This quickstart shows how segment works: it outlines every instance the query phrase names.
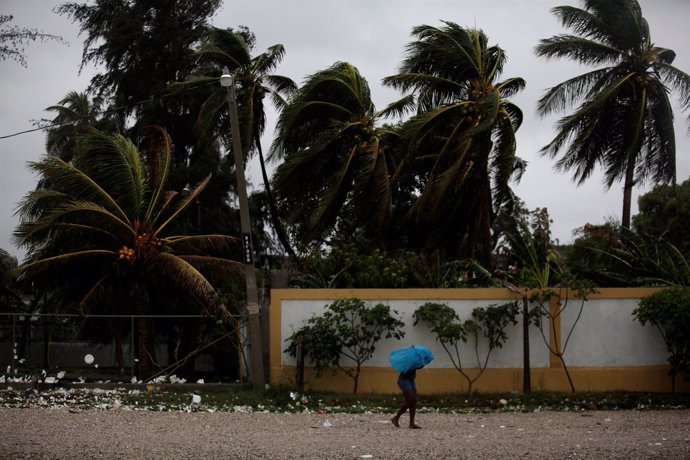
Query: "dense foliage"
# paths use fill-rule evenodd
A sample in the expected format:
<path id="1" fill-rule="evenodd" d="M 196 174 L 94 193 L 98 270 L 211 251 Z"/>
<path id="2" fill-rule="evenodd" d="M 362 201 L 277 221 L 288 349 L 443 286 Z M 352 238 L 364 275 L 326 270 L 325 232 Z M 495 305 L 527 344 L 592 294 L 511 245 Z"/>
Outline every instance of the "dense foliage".
<path id="1" fill-rule="evenodd" d="M 643 325 L 649 323 L 655 326 L 661 334 L 669 352 L 670 375 L 672 380 L 672 387 L 675 392 L 676 376 L 681 375 L 690 378 L 690 336 L 688 332 L 690 328 L 690 288 L 686 286 L 672 288 L 659 291 L 641 300 L 639 306 L 633 313 L 634 317 Z"/>
<path id="2" fill-rule="evenodd" d="M 640 196 L 638 200 L 638 214 L 633 217 L 633 227 L 638 233 L 665 240 L 680 250 L 686 259 L 690 259 L 690 178 L 677 185 L 658 185 L 648 192 Z"/>
<path id="3" fill-rule="evenodd" d="M 401 339 L 404 335 L 403 327 L 404 323 L 394 316 L 397 312 L 382 304 L 370 305 L 359 299 L 342 299 L 325 306 L 324 314 L 311 316 L 306 325 L 296 331 L 286 340 L 290 344 L 286 351 L 297 357 L 299 345 L 304 347 L 304 354 L 314 366 L 318 376 L 328 370 L 341 371 L 353 379 L 353 393 L 357 393 L 361 366 L 374 355 L 377 342 L 383 338 Z M 348 366 L 354 363 L 354 369 Z M 344 363 L 345 358 L 351 363 Z"/>

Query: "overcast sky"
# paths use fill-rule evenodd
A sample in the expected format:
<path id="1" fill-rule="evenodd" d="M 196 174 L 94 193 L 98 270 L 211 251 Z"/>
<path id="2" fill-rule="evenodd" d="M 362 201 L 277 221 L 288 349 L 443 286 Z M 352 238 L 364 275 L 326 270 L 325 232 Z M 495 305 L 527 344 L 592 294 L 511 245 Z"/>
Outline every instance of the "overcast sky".
<path id="1" fill-rule="evenodd" d="M 212 21 L 219 27 L 248 26 L 257 36 L 256 54 L 277 43 L 285 45 L 286 55 L 276 73 L 288 76 L 300 83 L 309 75 L 342 60 L 352 63 L 368 81 L 376 108 L 382 108 L 399 97 L 398 93 L 381 85 L 381 79 L 396 73 L 412 28 L 422 24 L 439 26 L 443 20 L 483 29 L 491 42 L 506 50 L 508 60 L 501 79 L 520 76 L 527 81 L 526 90 L 511 99 L 524 111 L 524 123 L 517 133 L 518 155 L 529 162 L 526 174 L 514 189 L 530 209 L 547 207 L 553 220 L 552 233 L 562 243 L 571 242 L 573 230 L 587 223 L 602 223 L 610 219 L 620 220 L 622 205 L 622 184 L 615 184 L 608 192 L 603 185 L 601 174 L 596 174 L 582 186 L 576 186 L 568 175 L 553 171 L 553 161 L 540 156 L 538 152 L 554 135 L 554 124 L 557 117 L 542 119 L 536 115 L 536 102 L 546 89 L 584 71 L 569 62 L 538 59 L 533 52 L 540 39 L 565 32 L 549 9 L 564 4 L 581 6 L 577 0 L 260 0 L 227 1 Z M 84 91 L 96 69 L 88 67 L 79 75 L 83 37 L 78 36 L 78 26 L 51 11 L 63 1 L 35 0 L 0 0 L 0 14 L 14 16 L 13 25 L 32 28 L 63 37 L 69 46 L 57 42 L 31 43 L 25 49 L 29 65 L 26 69 L 13 61 L 0 61 L 0 137 L 34 128 L 32 121 L 55 116 L 44 109 L 61 100 L 69 91 Z M 27 170 L 26 163 L 40 158 L 45 152 L 45 133 L 39 131 L 0 139 L 0 247 L 22 259 L 24 253 L 11 242 L 11 235 L 18 222 L 14 212 L 20 199 L 35 186 L 36 178 Z M 654 44 L 676 50 L 674 66 L 690 73 L 690 0 L 640 0 L 643 13 L 649 23 Z M 677 174 L 679 182 L 685 181 L 690 173 L 690 144 L 687 115 L 680 112 L 675 94 L 673 98 L 676 111 Z M 265 144 L 271 144 L 275 116 L 270 117 Z M 633 216 L 637 211 L 637 197 L 651 188 L 648 184 L 634 193 Z M 257 168 L 250 165 L 249 179 L 255 184 L 260 184 Z"/>

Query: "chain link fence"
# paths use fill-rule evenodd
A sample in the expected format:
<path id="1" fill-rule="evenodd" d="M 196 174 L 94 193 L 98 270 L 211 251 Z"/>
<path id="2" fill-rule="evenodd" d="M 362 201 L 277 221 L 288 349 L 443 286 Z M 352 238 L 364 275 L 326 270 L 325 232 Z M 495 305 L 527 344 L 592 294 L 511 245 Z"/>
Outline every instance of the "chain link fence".
<path id="1" fill-rule="evenodd" d="M 158 378 L 181 381 L 194 382 L 199 380 L 219 382 L 245 382 L 248 376 L 248 366 L 245 358 L 248 342 L 246 331 L 247 316 L 241 315 L 233 316 L 229 322 L 203 315 L 100 315 L 0 313 L 0 375 L 7 380 L 59 374 L 65 379 L 85 381 L 119 381 L 152 380 Z M 152 338 L 152 346 L 146 351 L 151 361 L 151 375 L 137 375 L 138 328 L 136 322 L 146 320 Z"/>

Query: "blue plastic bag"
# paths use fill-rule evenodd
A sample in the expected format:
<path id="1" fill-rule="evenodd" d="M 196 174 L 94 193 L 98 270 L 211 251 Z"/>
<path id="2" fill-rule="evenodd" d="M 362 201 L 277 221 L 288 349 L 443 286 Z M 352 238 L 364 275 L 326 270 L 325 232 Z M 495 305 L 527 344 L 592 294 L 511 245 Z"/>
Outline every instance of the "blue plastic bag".
<path id="1" fill-rule="evenodd" d="M 420 345 L 412 345 L 414 346 L 393 350 L 390 355 L 389 362 L 394 369 L 399 372 L 406 372 L 412 369 L 417 369 L 426 366 L 435 358 L 428 347 Z"/>

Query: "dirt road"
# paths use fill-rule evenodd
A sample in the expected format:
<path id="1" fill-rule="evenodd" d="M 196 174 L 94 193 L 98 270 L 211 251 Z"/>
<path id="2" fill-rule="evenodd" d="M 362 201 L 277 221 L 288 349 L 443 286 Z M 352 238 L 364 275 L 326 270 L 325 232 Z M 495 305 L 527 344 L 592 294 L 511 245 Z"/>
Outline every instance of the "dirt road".
<path id="1" fill-rule="evenodd" d="M 456 415 L 424 413 L 417 415 L 421 430 L 395 429 L 386 414 L 287 414 L 220 412 L 164 412 L 121 410 L 77 410 L 40 408 L 12 409 L 0 409 L 0 459 L 330 459 L 513 459 L 518 458 L 541 459 L 584 458 L 593 459 L 690 459 L 690 411 L 552 412 L 530 413 L 461 414 Z"/>

